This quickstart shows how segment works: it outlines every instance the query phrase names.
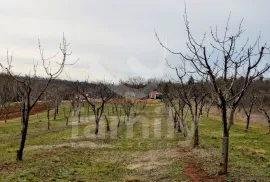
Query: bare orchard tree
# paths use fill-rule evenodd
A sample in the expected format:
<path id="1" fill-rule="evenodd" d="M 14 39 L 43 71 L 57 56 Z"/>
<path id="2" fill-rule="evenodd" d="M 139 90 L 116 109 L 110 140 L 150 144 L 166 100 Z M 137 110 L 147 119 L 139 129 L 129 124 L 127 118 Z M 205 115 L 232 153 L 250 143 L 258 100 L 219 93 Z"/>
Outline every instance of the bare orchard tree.
<path id="1" fill-rule="evenodd" d="M 128 98 L 123 98 L 121 102 L 122 108 L 125 114 L 124 122 L 125 121 L 127 120 L 128 122 L 130 119 L 131 112 L 133 107 L 134 107 L 135 103 L 136 102 L 132 99 Z"/>
<path id="2" fill-rule="evenodd" d="M 75 117 L 77 114 L 78 119 L 78 123 L 80 123 L 81 115 L 81 109 L 83 102 L 82 104 L 82 99 L 81 95 L 80 95 L 76 93 L 73 97 L 73 99 L 71 103 L 74 114 Z"/>
<path id="3" fill-rule="evenodd" d="M 210 95 L 209 94 L 207 98 L 206 96 L 205 102 L 206 108 L 205 106 L 206 112 L 206 117 L 209 117 L 209 114 L 212 107 L 215 103 L 213 98 L 211 94 Z"/>
<path id="4" fill-rule="evenodd" d="M 268 124 L 268 133 L 266 134 L 270 134 L 270 101 L 269 90 L 263 90 L 263 89 L 258 93 L 256 105 L 258 106 L 258 110 L 262 113 L 267 120 Z"/>
<path id="5" fill-rule="evenodd" d="M 191 76 L 189 77 L 189 81 L 185 83 L 185 79 L 188 78 L 188 73 L 184 63 L 181 67 L 181 65 L 177 67 L 172 67 L 172 66 L 168 64 L 170 68 L 175 70 L 178 79 L 176 80 L 177 82 L 178 88 L 174 90 L 176 90 L 178 95 L 181 100 L 182 104 L 180 102 L 179 104 L 179 108 L 181 108 L 180 112 L 180 116 L 182 119 L 183 115 L 183 105 L 187 105 L 191 115 L 193 124 L 194 125 L 193 142 L 193 147 L 197 147 L 199 144 L 199 131 L 198 124 L 200 120 L 205 102 L 206 98 L 208 94 L 207 90 L 204 84 L 205 80 L 204 81 L 203 77 L 201 81 L 195 81 L 193 77 Z"/>
<path id="6" fill-rule="evenodd" d="M 63 108 L 63 113 L 66 120 L 66 126 L 68 126 L 69 120 L 70 117 L 72 112 L 72 108 L 73 108 L 71 103 L 66 106 L 63 106 L 62 110 Z"/>
<path id="7" fill-rule="evenodd" d="M 193 147 L 197 147 L 199 144 L 199 130 L 198 125 L 201 118 L 202 113 L 205 102 L 206 99 L 208 94 L 207 89 L 204 84 L 203 82 L 198 82 L 193 85 L 191 85 L 191 99 L 186 101 L 189 108 L 194 126 L 193 143 Z"/>
<path id="8" fill-rule="evenodd" d="M 52 90 L 53 89 L 49 88 L 44 92 L 44 104 L 46 105 L 47 119 L 47 129 L 50 130 L 51 123 L 50 122 L 51 118 L 50 120 L 50 112 L 54 107 L 55 106 L 54 103 Z"/>
<path id="9" fill-rule="evenodd" d="M 264 115 L 268 122 L 268 133 L 266 134 L 270 134 L 270 116 L 269 109 L 265 109 L 264 107 L 260 107 L 259 109 Z"/>
<path id="10" fill-rule="evenodd" d="M 187 116 L 188 110 L 186 102 L 184 102 L 181 92 L 181 85 L 178 83 L 168 83 L 166 84 L 165 84 L 163 89 L 164 99 L 167 104 L 172 108 L 173 121 L 176 129 L 176 125 L 177 127 L 178 132 L 182 132 L 181 127 L 183 128 L 183 133 L 184 137 L 187 137 L 188 135 L 188 126 L 186 122 L 186 118 Z"/>
<path id="11" fill-rule="evenodd" d="M 246 118 L 246 123 L 245 130 L 243 130 L 247 132 L 249 128 L 250 123 L 251 115 L 254 109 L 254 107 L 257 101 L 257 97 L 256 93 L 253 92 L 256 90 L 251 89 L 253 90 L 249 90 L 246 95 L 245 95 L 240 103 L 241 107 L 243 110 L 245 114 Z"/>
<path id="12" fill-rule="evenodd" d="M 121 104 L 122 100 L 122 96 L 118 94 L 114 94 L 114 96 L 112 100 L 111 99 L 110 103 L 112 106 L 112 110 L 113 114 L 116 114 L 118 122 L 117 125 L 117 127 L 120 127 L 121 120 L 123 111 L 122 110 L 122 106 Z M 115 86 L 114 88 L 114 92 L 116 93 L 120 93 L 120 91 L 122 87 L 120 86 Z"/>
<path id="13" fill-rule="evenodd" d="M 122 112 L 121 101 L 118 99 L 113 101 L 113 106 L 115 109 L 115 110 L 117 117 L 118 120 L 117 127 L 120 127 Z"/>
<path id="14" fill-rule="evenodd" d="M 78 105 L 77 99 L 74 97 L 76 97 L 74 93 L 73 96 L 73 98 L 71 102 L 71 104 L 73 112 L 73 116 L 76 116 L 77 115 Z"/>
<path id="15" fill-rule="evenodd" d="M 80 95 L 77 101 L 78 112 L 77 116 L 78 114 L 78 123 L 80 123 L 81 119 L 81 111 L 82 103 L 83 105 L 81 98 L 80 100 Z"/>
<path id="16" fill-rule="evenodd" d="M 187 48 L 189 52 L 187 54 L 183 52 L 176 52 L 170 49 L 163 44 L 156 33 L 156 36 L 161 46 L 173 54 L 178 55 L 190 64 L 196 72 L 196 74 L 207 76 L 210 80 L 214 99 L 218 105 L 222 114 L 221 118 L 222 122 L 223 130 L 222 155 L 222 159 L 220 166 L 219 174 L 226 174 L 228 167 L 229 132 L 232 124 L 235 111 L 244 95 L 255 78 L 259 77 L 264 73 L 269 70 L 270 66 L 267 62 L 264 64 L 266 52 L 270 50 L 265 45 L 261 47 L 259 46 L 260 35 L 258 39 L 248 47 L 249 39 L 240 46 L 241 42 L 240 38 L 244 32 L 242 29 L 242 20 L 240 23 L 237 31 L 234 33 L 229 32 L 229 22 L 230 18 L 228 18 L 224 33 L 221 37 L 217 29 L 214 32 L 211 28 L 210 35 L 210 39 L 205 44 L 206 33 L 201 41 L 196 40 L 192 34 L 189 23 L 186 11 L 185 10 L 184 19 L 188 40 L 186 43 Z M 240 89 L 234 90 L 235 80 L 242 75 L 243 79 L 240 84 Z M 231 106 L 229 111 L 227 108 Z"/>
<path id="17" fill-rule="evenodd" d="M 59 114 L 59 108 L 61 104 L 63 97 L 62 92 L 64 92 L 64 90 L 59 87 L 56 84 L 53 88 L 52 92 L 54 100 L 54 118 L 52 119 L 56 120 L 57 118 L 57 114 Z"/>
<path id="18" fill-rule="evenodd" d="M 107 133 L 109 130 L 110 132 L 110 123 L 108 119 L 106 114 L 105 114 L 106 128 Z"/>
<path id="19" fill-rule="evenodd" d="M 124 122 L 125 120 L 129 121 L 132 111 L 134 111 L 134 117 L 135 117 L 144 110 L 147 103 L 144 99 L 147 98 L 148 93 L 158 86 L 156 81 L 152 83 L 151 81 L 146 82 L 143 78 L 139 77 L 130 77 L 128 80 L 124 81 L 120 81 L 119 89 L 115 92 L 122 96 L 121 102 L 122 108 L 125 114 L 125 117 Z"/>
<path id="20" fill-rule="evenodd" d="M 135 104 L 133 108 L 134 116 L 134 118 L 141 114 L 143 112 L 147 105 L 147 100 L 143 98 L 139 98 L 141 99 L 136 99 L 135 102 Z"/>
<path id="21" fill-rule="evenodd" d="M 2 115 L 4 116 L 4 120 L 6 124 L 7 122 L 7 120 L 11 111 L 12 105 L 13 104 L 11 104 L 15 97 L 15 93 L 14 91 L 15 85 L 13 80 L 8 77 L 3 81 L 5 82 L 1 83 L 0 90 L 0 103 Z"/>
<path id="22" fill-rule="evenodd" d="M 164 97 L 163 95 L 162 101 L 164 104 L 165 110 L 167 114 L 169 114 L 171 110 L 171 106 L 170 101 L 167 97 L 167 96 L 169 93 L 169 89 L 168 84 L 170 83 L 164 83 L 163 85 L 162 83 L 160 90 L 164 93 L 162 94 L 166 96 Z M 176 129 L 176 126 L 175 127 Z"/>
<path id="23" fill-rule="evenodd" d="M 62 56 L 61 61 L 57 62 L 58 68 L 54 69 L 57 67 L 52 68 L 51 64 L 51 60 L 57 57 L 57 54 L 50 58 L 44 58 L 44 51 L 41 47 L 40 40 L 39 43 L 39 47 L 42 64 L 45 71 L 47 77 L 43 79 L 39 78 L 37 74 L 38 65 L 34 63 L 34 72 L 30 72 L 24 76 L 19 76 L 15 74 L 12 70 L 12 56 L 9 55 L 7 51 L 7 64 L 0 62 L 0 66 L 6 74 L 10 75 L 12 80 L 16 81 L 17 87 L 18 92 L 21 100 L 21 119 L 22 127 L 21 134 L 22 136 L 20 146 L 17 152 L 17 160 L 23 160 L 23 153 L 26 139 L 30 113 L 31 111 L 44 93 L 50 84 L 53 79 L 58 77 L 62 72 L 66 64 L 66 59 L 71 53 L 68 52 L 68 45 L 69 45 L 66 41 L 65 37 L 63 35 L 62 43 L 60 44 L 60 48 Z"/>
<path id="24" fill-rule="evenodd" d="M 95 130 L 95 134 L 97 135 L 99 131 L 99 123 L 102 116 L 103 115 L 105 106 L 108 101 L 113 98 L 114 94 L 114 93 L 110 88 L 110 84 L 108 83 L 103 82 L 89 83 L 87 80 L 86 82 L 80 83 L 78 83 L 77 88 L 77 92 L 81 94 L 81 95 L 86 101 L 90 106 L 90 107 L 94 114 L 95 118 L 96 127 Z"/>

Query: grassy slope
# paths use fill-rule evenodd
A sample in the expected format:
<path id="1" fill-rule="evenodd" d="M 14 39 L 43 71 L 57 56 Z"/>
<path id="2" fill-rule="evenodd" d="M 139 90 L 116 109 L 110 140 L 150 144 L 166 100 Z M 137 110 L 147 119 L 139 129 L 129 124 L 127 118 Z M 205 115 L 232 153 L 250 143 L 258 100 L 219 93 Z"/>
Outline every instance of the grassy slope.
<path id="1" fill-rule="evenodd" d="M 230 133 L 229 160 L 229 167 L 230 175 L 241 179 L 242 176 L 246 176 L 248 180 L 259 180 L 263 180 L 270 179 L 270 136 L 266 134 L 268 129 L 267 127 L 259 125 L 252 125 L 248 132 L 244 132 L 245 126 L 243 122 L 238 122 L 232 126 Z M 213 147 L 219 149 L 217 152 L 221 152 L 221 142 L 222 130 L 221 123 L 217 121 L 217 117 L 207 118 L 203 117 L 200 123 L 200 130 L 201 146 L 206 148 Z M 216 162 L 219 156 L 216 157 L 212 156 L 212 162 L 218 165 L 218 162 Z"/>
<path id="2" fill-rule="evenodd" d="M 110 147 L 94 149 L 90 147 L 81 147 L 77 148 L 68 146 L 45 149 L 27 150 L 24 155 L 24 162 L 15 162 L 15 154 L 20 142 L 20 123 L 18 119 L 10 121 L 6 124 L 0 122 L 0 181 L 113 181 L 126 181 L 130 180 L 155 181 L 182 181 L 187 180 L 181 175 L 186 162 L 173 150 L 179 147 L 179 142 L 184 140 L 181 134 L 175 133 L 174 138 L 170 139 L 166 138 L 167 132 L 167 123 L 168 117 L 161 111 L 155 109 L 162 107 L 158 104 L 152 104 L 147 107 L 144 113 L 139 117 L 134 129 L 134 136 L 131 140 L 126 137 L 127 129 L 123 123 L 118 131 L 117 139 L 110 139 L 108 132 L 105 139 L 93 139 L 85 137 L 86 127 L 94 125 L 93 119 L 87 124 L 83 123 L 79 125 L 79 133 L 78 138 L 71 138 L 72 134 L 71 126 L 65 127 L 65 121 L 62 113 L 59 114 L 57 120 L 52 122 L 51 132 L 46 129 L 47 124 L 44 113 L 41 123 L 36 116 L 31 116 L 31 122 L 29 126 L 29 132 L 26 145 L 28 147 L 32 146 L 66 144 L 70 142 L 75 142 L 79 143 L 85 141 L 93 142 L 99 146 L 107 143 Z M 252 126 L 249 132 L 243 132 L 244 125 L 240 123 L 233 126 L 231 133 L 230 148 L 230 173 L 226 179 L 244 180 L 251 179 L 253 175 L 255 179 L 265 181 L 270 178 L 270 144 L 269 135 L 265 135 L 266 128 L 259 126 Z M 192 151 L 197 157 L 198 164 L 207 167 L 208 172 L 212 174 L 216 172 L 220 155 L 221 133 L 221 125 L 214 116 L 212 119 L 202 117 L 200 124 L 200 136 L 201 148 Z M 157 118 L 161 119 L 161 135 L 160 139 L 154 138 L 154 125 Z M 141 137 L 142 128 L 147 126 L 145 121 L 149 121 L 149 132 L 150 137 L 145 139 Z"/>

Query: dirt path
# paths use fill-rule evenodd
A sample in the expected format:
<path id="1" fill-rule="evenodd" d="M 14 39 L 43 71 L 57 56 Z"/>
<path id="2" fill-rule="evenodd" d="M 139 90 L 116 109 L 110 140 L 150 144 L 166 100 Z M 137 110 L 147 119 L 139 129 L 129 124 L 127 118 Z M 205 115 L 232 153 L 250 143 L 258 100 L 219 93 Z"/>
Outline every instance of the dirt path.
<path id="1" fill-rule="evenodd" d="M 182 158 L 185 162 L 185 166 L 183 170 L 183 176 L 188 179 L 192 182 L 224 182 L 226 181 L 223 176 L 217 176 L 219 175 L 212 176 L 214 175 L 210 175 L 204 170 L 206 166 L 202 165 L 198 165 L 196 156 L 192 150 L 193 149 L 181 148 L 177 149 L 177 150 L 182 157 Z"/>
<path id="2" fill-rule="evenodd" d="M 223 176 L 212 176 L 208 175 L 205 171 L 196 167 L 196 162 L 191 160 L 186 166 L 183 171 L 183 176 L 189 179 L 193 182 L 224 182 L 226 181 Z"/>
<path id="3" fill-rule="evenodd" d="M 26 147 L 25 149 L 26 151 L 29 150 L 46 149 L 54 149 L 64 147 L 82 148 L 89 148 L 93 149 L 102 148 L 113 148 L 113 146 L 108 144 L 97 144 L 93 142 L 87 141 L 79 141 L 81 142 L 76 142 L 64 143 L 56 145 L 31 145 Z"/>
<path id="4" fill-rule="evenodd" d="M 196 149 L 194 152 L 193 150 L 189 148 L 191 143 L 192 137 L 190 134 L 193 132 L 192 127 L 189 131 L 188 129 L 189 134 L 189 138 L 188 136 L 185 141 L 179 141 L 179 146 L 180 144 L 181 148 L 176 149 L 178 153 L 174 158 L 176 158 L 180 156 L 181 160 L 185 160 L 185 166 L 183 170 L 183 176 L 193 182 L 219 182 L 224 182 L 226 181 L 223 176 L 212 176 L 208 174 L 207 173 L 204 169 L 205 166 L 201 166 L 199 167 L 198 168 L 196 160 L 197 162 L 196 155 L 201 152 L 197 152 L 204 149 Z M 173 116 L 169 113 L 170 120 L 173 121 Z M 161 107 L 159 107 L 155 109 L 159 110 L 157 111 L 161 111 Z M 172 122 L 172 126 L 173 128 L 173 124 Z"/>

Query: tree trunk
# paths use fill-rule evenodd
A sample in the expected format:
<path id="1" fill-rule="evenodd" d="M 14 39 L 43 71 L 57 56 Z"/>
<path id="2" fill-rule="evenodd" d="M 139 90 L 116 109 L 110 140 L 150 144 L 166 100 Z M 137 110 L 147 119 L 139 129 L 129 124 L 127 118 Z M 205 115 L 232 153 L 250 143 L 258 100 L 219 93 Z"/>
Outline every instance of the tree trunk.
<path id="1" fill-rule="evenodd" d="M 184 118 L 182 118 L 181 120 L 183 127 L 183 129 L 184 133 L 183 131 L 184 137 L 187 137 L 187 126 L 186 122 Z"/>
<path id="2" fill-rule="evenodd" d="M 50 129 L 50 110 L 47 110 L 47 115 L 48 127 L 47 125 L 49 131 Z"/>
<path id="3" fill-rule="evenodd" d="M 110 127 L 108 119 L 106 115 L 105 114 L 106 126 L 106 130 L 109 131 L 110 131 Z"/>
<path id="4" fill-rule="evenodd" d="M 8 114 L 5 114 L 5 123 L 7 123 Z"/>
<path id="5" fill-rule="evenodd" d="M 81 112 L 79 110 L 78 117 L 78 123 L 80 123 Z"/>
<path id="6" fill-rule="evenodd" d="M 95 134 L 98 135 L 99 129 L 99 119 L 96 119 L 96 125 Z"/>
<path id="7" fill-rule="evenodd" d="M 66 117 L 66 126 L 68 126 L 69 118 L 70 117 Z"/>
<path id="8" fill-rule="evenodd" d="M 20 162 L 23 158 L 23 152 L 25 144 L 27 133 L 28 128 L 29 114 L 30 114 L 29 111 L 26 111 L 25 104 L 24 104 L 21 112 L 22 122 L 22 128 L 21 132 L 22 136 L 19 150 L 17 150 L 17 160 L 20 160 Z"/>
<path id="9" fill-rule="evenodd" d="M 193 140 L 194 140 L 193 146 L 194 148 L 198 146 L 199 146 L 199 137 L 198 132 L 199 134 L 198 129 L 198 122 L 196 119 L 194 122 L 194 136 Z"/>
<path id="10" fill-rule="evenodd" d="M 54 120 L 56 120 L 57 110 L 57 108 L 55 108 L 54 113 Z"/>
<path id="11" fill-rule="evenodd" d="M 118 117 L 118 122 L 117 126 L 119 129 L 120 125 L 120 117 Z"/>
<path id="12" fill-rule="evenodd" d="M 58 115 L 59 113 L 59 105 L 57 103 L 56 112 Z"/>
<path id="13" fill-rule="evenodd" d="M 229 140 L 229 133 L 225 134 L 223 134 L 222 152 L 222 162 L 220 164 L 220 169 L 219 174 L 227 174 L 228 164 L 228 156 Z"/>
<path id="14" fill-rule="evenodd" d="M 180 134 L 181 131 L 180 120 L 176 118 L 177 122 L 177 130 Z"/>
<path id="15" fill-rule="evenodd" d="M 228 164 L 228 155 L 229 139 L 229 132 L 227 126 L 227 108 L 226 103 L 223 103 L 222 106 L 222 117 L 223 131 L 223 135 L 222 152 L 222 160 L 220 164 L 219 174 L 227 174 Z M 229 122 L 231 122 L 230 120 Z"/>
<path id="16" fill-rule="evenodd" d="M 234 124 L 235 120 L 234 122 L 235 118 L 235 114 L 236 108 L 232 108 L 230 113 L 229 124 L 230 125 L 234 125 Z"/>
<path id="17" fill-rule="evenodd" d="M 210 107 L 207 109 L 206 116 L 209 117 L 209 115 L 211 107 Z"/>
<path id="18" fill-rule="evenodd" d="M 270 120 L 268 120 L 268 127 L 269 129 L 268 134 L 270 134 Z"/>
<path id="19" fill-rule="evenodd" d="M 250 115 L 247 116 L 246 124 L 245 131 L 248 131 L 250 122 Z"/>
<path id="20" fill-rule="evenodd" d="M 89 105 L 88 103 L 87 114 L 89 118 L 89 116 L 90 112 Z"/>
<path id="21" fill-rule="evenodd" d="M 174 129 L 176 129 L 177 125 L 177 117 L 175 112 L 173 119 L 174 121 Z"/>
<path id="22" fill-rule="evenodd" d="M 23 121 L 25 122 L 22 127 L 22 136 L 19 150 L 17 150 L 17 160 L 22 160 L 23 154 L 23 152 L 25 144 L 27 133 L 28 126 L 28 122 L 27 120 Z"/>
<path id="23" fill-rule="evenodd" d="M 238 107 L 232 107 L 230 113 L 228 127 L 227 131 L 228 130 L 230 130 L 231 126 L 234 125 L 235 116 L 235 112 L 237 108 Z M 227 110 L 226 108 L 226 112 L 227 114 Z M 227 115 L 226 118 L 227 120 Z M 226 124 L 227 126 L 227 121 Z"/>
<path id="24" fill-rule="evenodd" d="M 188 133 L 187 126 L 184 116 L 184 108 L 181 108 L 180 113 L 180 118 L 183 128 L 183 133 L 184 137 L 187 137 Z"/>

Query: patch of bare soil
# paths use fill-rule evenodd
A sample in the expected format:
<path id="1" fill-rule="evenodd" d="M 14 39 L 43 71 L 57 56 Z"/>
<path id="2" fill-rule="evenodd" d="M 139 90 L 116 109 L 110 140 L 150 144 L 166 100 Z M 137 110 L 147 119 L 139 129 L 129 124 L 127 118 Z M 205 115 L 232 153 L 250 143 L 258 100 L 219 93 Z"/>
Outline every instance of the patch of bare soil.
<path id="1" fill-rule="evenodd" d="M 127 166 L 128 169 L 135 170 L 133 169 L 145 171 L 146 170 L 151 170 L 158 167 L 167 165 L 173 163 L 175 158 L 177 157 L 178 153 L 176 150 L 172 149 L 170 150 L 152 150 L 144 152 L 135 152 L 131 157 L 130 163 Z"/>
<path id="2" fill-rule="evenodd" d="M 186 163 L 183 172 L 183 177 L 187 178 L 193 182 L 224 182 L 226 181 L 223 176 L 210 175 L 204 170 L 204 166 L 197 167 L 196 158 L 196 154 L 195 156 L 192 149 L 186 148 L 175 148 L 177 149 L 159 150 L 152 150 L 144 152 L 135 152 L 131 157 L 130 162 L 127 166 L 128 169 L 136 171 L 135 181 L 139 179 L 142 181 L 146 181 L 150 178 L 159 177 L 155 180 L 162 181 L 170 181 L 170 176 L 164 175 L 162 173 L 162 168 L 176 161 L 181 161 Z M 126 180 L 132 182 L 134 176 L 131 176 L 132 180 Z"/>
<path id="3" fill-rule="evenodd" d="M 193 182 L 224 182 L 226 181 L 223 176 L 211 176 L 206 173 L 203 169 L 199 169 L 196 167 L 196 163 L 194 161 L 190 161 L 186 167 L 184 168 L 183 173 L 184 177 L 188 178 Z"/>
<path id="4" fill-rule="evenodd" d="M 0 164 L 0 172 L 9 172 L 14 171 L 18 168 L 19 168 L 17 164 Z"/>
<path id="5" fill-rule="evenodd" d="M 181 148 L 177 150 L 181 153 L 186 153 L 186 156 L 185 161 L 187 164 L 184 169 L 183 172 L 183 176 L 189 179 L 193 182 L 224 182 L 226 181 L 223 176 L 214 175 L 210 175 L 209 173 L 205 171 L 206 167 L 205 169 L 206 166 L 202 164 L 201 163 L 199 168 L 198 166 L 198 162 L 194 161 L 198 159 L 198 155 L 200 155 L 200 157 L 208 158 L 209 157 L 215 155 L 215 151 L 211 151 L 209 150 L 205 151 L 204 149 L 194 149 L 190 150 L 186 148 Z M 217 164 L 213 164 L 211 165 L 215 165 Z"/>
<path id="6" fill-rule="evenodd" d="M 38 158 L 42 158 L 54 156 L 56 153 L 57 152 L 51 151 L 47 152 L 44 152 L 36 154 L 34 155 Z"/>
<path id="7" fill-rule="evenodd" d="M 8 115 L 7 119 L 11 119 L 20 117 L 21 115 L 20 108 L 19 104 L 17 104 L 13 106 L 10 109 L 10 111 Z M 46 110 L 46 106 L 43 102 L 43 104 L 41 103 L 39 103 L 32 109 L 30 114 L 33 115 L 39 113 L 40 113 Z M 0 109 L 0 121 L 4 120 L 5 118 L 5 111 L 2 109 Z"/>
<path id="8" fill-rule="evenodd" d="M 44 149 L 48 149 L 63 148 L 67 147 L 80 148 L 89 148 L 93 149 L 102 148 L 113 148 L 113 146 L 108 144 L 97 144 L 93 142 L 87 141 L 82 141 L 80 142 L 63 143 L 62 144 L 54 145 L 36 145 L 28 146 L 24 149 L 27 150 L 31 150 Z"/>

